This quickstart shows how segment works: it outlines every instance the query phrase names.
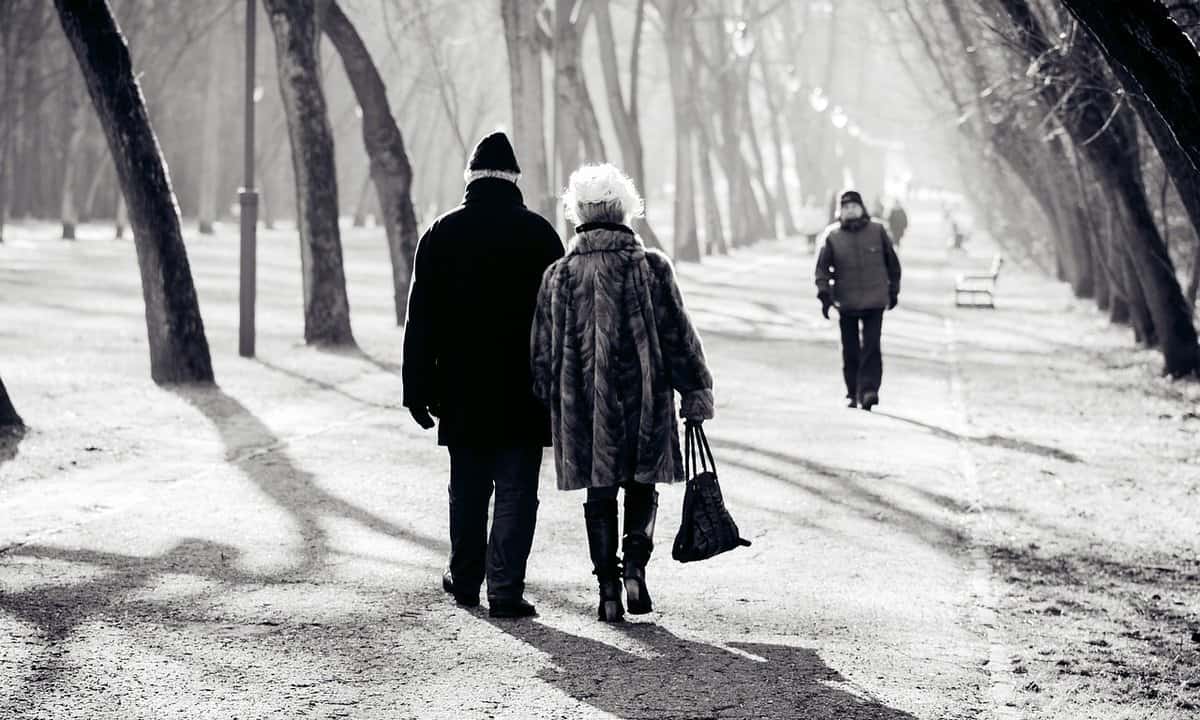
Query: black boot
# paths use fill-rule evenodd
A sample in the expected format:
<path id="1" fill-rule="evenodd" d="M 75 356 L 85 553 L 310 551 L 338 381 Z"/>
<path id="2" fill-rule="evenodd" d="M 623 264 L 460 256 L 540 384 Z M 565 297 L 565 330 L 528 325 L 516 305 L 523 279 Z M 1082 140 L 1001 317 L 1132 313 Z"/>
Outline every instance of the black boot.
<path id="1" fill-rule="evenodd" d="M 658 492 L 651 487 L 631 491 L 626 488 L 623 544 L 624 556 L 624 566 L 623 573 L 628 609 L 631 614 L 644 614 L 652 611 L 652 603 L 645 579 L 645 569 L 653 549 L 653 538 L 658 502 Z"/>
<path id="2" fill-rule="evenodd" d="M 618 548 L 617 503 L 615 499 L 597 499 L 584 503 L 586 528 L 590 554 L 599 586 L 598 620 L 609 622 L 621 621 L 624 613 L 621 600 L 620 568 L 617 553 Z"/>

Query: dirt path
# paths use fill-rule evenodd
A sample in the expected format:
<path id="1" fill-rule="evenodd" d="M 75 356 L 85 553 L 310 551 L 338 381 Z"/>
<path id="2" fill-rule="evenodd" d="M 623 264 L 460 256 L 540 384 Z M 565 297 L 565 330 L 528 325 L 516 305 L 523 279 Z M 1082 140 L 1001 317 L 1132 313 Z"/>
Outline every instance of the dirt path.
<path id="1" fill-rule="evenodd" d="M 711 718 L 855 718 L 1120 717 L 1102 712 L 1117 707 L 1183 717 L 1196 665 L 1186 632 L 1200 611 L 1185 589 L 1196 568 L 1197 458 L 1185 390 L 1147 379 L 1146 356 L 1122 350 L 1124 338 L 1070 304 L 1056 286 L 1034 277 L 1005 278 L 1004 305 L 992 315 L 955 311 L 946 301 L 955 265 L 918 225 L 918 241 L 905 248 L 906 286 L 901 309 L 886 320 L 883 405 L 873 415 L 842 408 L 835 326 L 820 318 L 809 279 L 811 258 L 789 243 L 772 244 L 679 271 L 717 376 L 718 418 L 708 426 L 730 506 L 754 546 L 706 563 L 682 567 L 661 551 L 650 566 L 658 614 L 614 628 L 595 623 L 579 495 L 556 492 L 546 466 L 529 592 L 542 614 L 536 622 L 496 622 L 449 604 L 436 583 L 445 555 L 445 455 L 399 409 L 399 334 L 389 323 L 386 257 L 378 238 L 356 233 L 347 238 L 348 278 L 361 354 L 324 354 L 298 346 L 300 316 L 294 241 L 283 233 L 264 237 L 258 361 L 235 357 L 235 237 L 196 241 L 190 247 L 221 390 L 162 390 L 149 383 L 133 248 L 98 239 L 66 244 L 17 238 L 0 247 L 0 352 L 6 384 L 33 429 L 0 468 L 0 717 Z M 1127 694 L 1105 653 L 1133 669 L 1158 671 L 1157 696 Z M 682 490 L 664 491 L 658 543 L 665 551 L 677 524 Z M 1163 613 L 1129 610 L 1129 593 L 1154 590 Z M 1064 688 L 1062 668 L 1096 671 Z M 1080 572 L 1098 573 L 1104 583 L 1071 583 Z M 1162 644 L 1123 637 L 1120 632 L 1162 636 Z M 1170 658 L 1157 651 L 1185 639 Z"/>

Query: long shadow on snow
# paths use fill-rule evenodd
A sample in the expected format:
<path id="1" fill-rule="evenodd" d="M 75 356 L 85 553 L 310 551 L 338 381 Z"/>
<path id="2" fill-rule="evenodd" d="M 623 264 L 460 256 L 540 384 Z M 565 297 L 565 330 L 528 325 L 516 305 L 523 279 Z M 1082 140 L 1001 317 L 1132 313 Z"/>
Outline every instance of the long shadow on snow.
<path id="1" fill-rule="evenodd" d="M 226 460 L 240 470 L 297 522 L 304 551 L 297 567 L 280 574 L 248 573 L 238 569 L 240 549 L 227 545 L 188 537 L 160 555 L 147 557 L 45 546 L 16 546 L 0 552 L 0 557 L 26 557 L 85 564 L 102 568 L 100 576 L 58 584 L 42 585 L 17 593 L 0 593 L 0 610 L 36 626 L 47 643 L 41 648 L 42 660 L 33 664 L 43 668 L 26 679 L 26 684 L 37 688 L 37 695 L 53 692 L 56 678 L 72 666 L 58 662 L 53 647 L 86 621 L 102 616 L 120 624 L 134 618 L 149 622 L 184 619 L 211 622 L 203 613 L 186 613 L 165 603 L 129 599 L 129 592 L 152 586 L 162 575 L 182 573 L 212 579 L 222 586 L 293 584 L 312 578 L 327 562 L 331 551 L 330 540 L 320 521 L 327 518 L 350 519 L 382 534 L 414 544 L 444 556 L 449 551 L 446 543 L 404 528 L 320 488 L 314 475 L 301 469 L 287 452 L 285 443 L 235 399 L 213 386 L 179 386 L 173 390 L 213 422 L 227 447 Z"/>
<path id="2" fill-rule="evenodd" d="M 329 518 L 342 518 L 354 521 L 376 532 L 417 545 L 435 553 L 445 553 L 449 550 L 445 543 L 401 527 L 322 488 L 313 474 L 302 469 L 287 451 L 286 444 L 242 404 L 216 387 L 176 387 L 175 392 L 203 413 L 216 427 L 226 447 L 226 461 L 239 469 L 269 497 L 296 519 L 305 550 L 303 558 L 292 574 L 302 576 L 319 569 L 329 554 L 329 538 L 320 521 Z"/>
<path id="3" fill-rule="evenodd" d="M 684 639 L 653 623 L 627 623 L 612 626 L 650 649 L 651 658 L 632 654 L 593 639 L 573 635 L 537 622 L 491 622 L 501 631 L 549 655 L 549 666 L 539 671 L 539 677 L 554 688 L 587 705 L 621 718 L 806 718 L 812 720 L 913 720 L 913 716 L 875 700 L 828 685 L 846 679 L 824 663 L 815 651 L 802 647 L 757 643 L 729 643 L 729 649 Z"/>
<path id="4" fill-rule="evenodd" d="M 925 429 L 941 439 L 967 442 L 971 444 L 1004 449 L 1075 464 L 1083 463 L 1082 459 L 1071 453 L 1053 447 L 1041 445 L 1029 441 L 1001 436 L 995 434 L 979 437 L 959 434 L 941 427 L 910 418 L 875 410 L 875 415 L 884 417 Z"/>
<path id="5" fill-rule="evenodd" d="M 266 368 L 322 390 L 339 395 L 358 404 L 382 410 L 394 410 L 398 411 L 404 409 L 398 404 L 391 404 L 378 402 L 357 396 L 342 389 L 336 384 L 317 379 L 308 375 L 268 362 L 260 358 L 255 358 L 254 361 Z"/>
<path id="6" fill-rule="evenodd" d="M 716 438 L 709 438 L 715 450 L 732 450 L 787 466 L 788 470 L 782 471 L 768 467 L 764 463 L 732 457 L 727 453 L 719 456 L 718 464 L 737 468 L 789 485 L 832 505 L 847 508 L 861 517 L 889 523 L 938 547 L 959 547 L 967 539 L 958 522 L 945 520 L 902 506 L 881 491 L 888 486 L 880 482 L 889 477 L 882 473 L 866 472 L 832 466 L 744 443 Z M 825 481 L 838 481 L 833 485 L 825 488 L 807 480 L 815 475 Z M 944 505 L 932 502 L 940 512 L 948 511 Z"/>

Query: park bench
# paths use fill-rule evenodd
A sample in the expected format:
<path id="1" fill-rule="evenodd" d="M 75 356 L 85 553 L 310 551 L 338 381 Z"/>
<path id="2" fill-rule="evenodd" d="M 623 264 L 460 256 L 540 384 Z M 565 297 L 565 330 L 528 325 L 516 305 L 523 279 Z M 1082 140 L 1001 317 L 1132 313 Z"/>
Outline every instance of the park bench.
<path id="1" fill-rule="evenodd" d="M 1004 260 L 1000 255 L 996 255 L 993 260 L 990 269 L 987 273 L 961 274 L 957 277 L 955 284 L 955 306 L 980 307 L 994 308 L 994 297 L 998 278 Z"/>

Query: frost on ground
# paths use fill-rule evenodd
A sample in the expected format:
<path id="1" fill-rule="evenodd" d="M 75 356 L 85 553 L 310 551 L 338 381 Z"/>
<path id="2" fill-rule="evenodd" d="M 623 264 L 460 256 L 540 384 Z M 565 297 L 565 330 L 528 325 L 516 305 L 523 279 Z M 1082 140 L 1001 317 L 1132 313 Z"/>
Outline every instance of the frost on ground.
<path id="1" fill-rule="evenodd" d="M 678 522 L 681 488 L 663 491 L 657 554 L 649 567 L 658 613 L 614 628 L 596 624 L 579 495 L 556 492 L 546 463 L 529 592 L 542 614 L 535 622 L 500 622 L 452 606 L 437 586 L 446 551 L 446 455 L 400 409 L 400 330 L 393 326 L 386 245 L 380 230 L 346 230 L 347 286 L 361 351 L 334 353 L 303 347 L 298 244 L 293 232 L 264 230 L 260 238 L 258 359 L 236 357 L 237 228 L 187 239 L 219 388 L 158 388 L 150 382 L 140 290 L 132 245 L 85 226 L 77 243 L 58 242 L 50 225 L 12 227 L 0 249 L 0 373 L 30 430 L 0 443 L 0 717 L 708 718 L 1184 718 L 1200 706 L 1199 657 L 1200 390 L 1156 377 L 1157 359 L 1051 281 L 1005 267 L 996 311 L 954 309 L 950 290 L 955 272 L 989 264 L 989 249 L 947 258 L 929 216 L 918 216 L 906 253 L 902 307 L 885 321 L 884 402 L 873 415 L 842 408 L 836 326 L 819 317 L 809 257 L 797 242 L 768 243 L 678 270 L 717 379 L 718 417 L 708 425 L 728 503 L 753 546 L 705 563 L 680 566 L 665 551 Z"/>

